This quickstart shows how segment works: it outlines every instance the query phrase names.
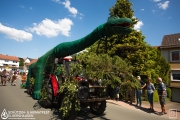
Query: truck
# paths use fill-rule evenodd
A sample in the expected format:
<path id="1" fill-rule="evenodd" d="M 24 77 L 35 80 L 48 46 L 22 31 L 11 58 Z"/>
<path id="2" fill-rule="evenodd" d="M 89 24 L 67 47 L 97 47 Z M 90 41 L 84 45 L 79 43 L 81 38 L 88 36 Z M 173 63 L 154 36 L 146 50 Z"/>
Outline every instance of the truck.
<path id="1" fill-rule="evenodd" d="M 75 115 L 75 112 L 78 107 L 82 108 L 90 106 L 92 113 L 99 115 L 105 112 L 106 106 L 106 100 L 108 99 L 108 95 L 107 91 L 108 87 L 102 86 L 100 82 L 93 82 L 93 80 L 89 78 L 85 78 L 87 77 L 82 75 L 84 74 L 73 75 L 73 80 L 67 82 L 66 78 L 69 77 L 68 74 L 64 75 L 62 71 L 57 69 L 64 65 L 67 69 L 65 69 L 67 74 L 71 63 L 75 60 L 66 59 L 66 56 L 74 54 L 90 46 L 100 39 L 105 36 L 110 37 L 117 34 L 128 34 L 131 32 L 131 28 L 132 20 L 128 18 L 122 18 L 111 16 L 106 23 L 100 25 L 88 35 L 80 39 L 71 42 L 67 42 L 61 43 L 52 49 L 42 56 L 34 63 L 30 65 L 28 75 L 27 81 L 25 87 L 34 99 L 43 99 L 41 103 L 43 107 L 52 107 L 54 104 L 59 105 L 61 111 L 68 111 L 62 114 L 64 119 L 74 119 Z M 72 101 L 68 102 L 68 97 L 72 97 L 68 92 L 70 88 L 66 83 L 72 84 L 70 83 L 77 82 L 77 86 L 74 86 L 74 90 L 76 91 L 74 95 L 75 98 L 73 102 Z M 33 86 L 31 83 L 31 78 L 34 78 Z"/>
<path id="2" fill-rule="evenodd" d="M 78 74 L 80 75 L 75 74 L 72 76 L 76 83 L 73 89 L 77 89 L 78 90 L 74 92 L 76 93 L 68 93 L 67 87 L 66 86 L 65 88 L 63 83 L 67 82 L 67 78 L 64 72 L 59 71 L 57 72 L 58 67 L 61 66 L 67 71 L 69 71 L 70 64 L 80 64 L 82 64 L 74 60 L 69 60 L 65 58 L 59 58 L 61 59 L 57 62 L 52 64 L 51 70 L 44 73 L 45 77 L 42 87 L 43 88 L 46 95 L 43 99 L 43 96 L 40 102 L 41 106 L 45 107 L 46 108 L 54 107 L 55 106 L 60 108 L 68 106 L 67 103 L 67 99 L 68 94 L 71 96 L 76 96 L 68 102 L 71 102 L 68 104 L 73 104 L 71 110 L 66 113 L 67 115 L 62 116 L 67 119 L 74 119 L 76 116 L 76 112 L 75 107 L 80 109 L 90 107 L 91 112 L 94 114 L 98 115 L 103 114 L 106 108 L 106 101 L 108 98 L 108 91 L 106 86 L 102 86 L 100 82 L 92 80 L 93 79 L 88 79 L 82 74 L 84 73 Z M 61 87 L 64 87 L 62 92 L 58 92 Z M 75 106 L 75 101 L 77 101 L 77 106 Z M 62 109 L 61 112 L 63 112 Z"/>

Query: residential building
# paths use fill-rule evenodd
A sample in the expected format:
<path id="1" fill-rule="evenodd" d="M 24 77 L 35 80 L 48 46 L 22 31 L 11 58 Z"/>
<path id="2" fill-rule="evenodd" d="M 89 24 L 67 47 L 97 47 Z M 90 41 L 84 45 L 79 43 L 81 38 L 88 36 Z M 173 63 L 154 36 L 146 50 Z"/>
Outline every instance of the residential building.
<path id="1" fill-rule="evenodd" d="M 28 70 L 29 68 L 29 66 L 33 63 L 37 61 L 39 59 L 31 59 L 30 63 L 25 64 L 27 68 Z"/>
<path id="2" fill-rule="evenodd" d="M 29 64 L 32 59 L 27 57 L 28 58 L 20 58 L 19 56 L 20 62 L 19 68 L 20 72 L 28 72 L 27 65 L 28 64 Z M 23 64 L 21 64 L 22 61 Z"/>
<path id="3" fill-rule="evenodd" d="M 0 71 L 4 70 L 5 69 L 9 71 L 13 69 L 18 69 L 19 67 L 19 61 L 20 61 L 18 57 L 14 56 L 0 54 Z"/>
<path id="4" fill-rule="evenodd" d="M 179 102 L 180 102 L 180 96 L 179 98 L 180 92 L 180 33 L 176 33 L 178 34 L 174 34 L 166 35 L 164 36 L 160 47 L 162 54 L 162 55 L 169 63 L 171 67 L 170 80 L 170 86 L 172 89 L 172 101 Z"/>
<path id="5" fill-rule="evenodd" d="M 27 72 L 28 71 L 27 64 L 29 64 L 31 62 L 29 58 L 25 58 L 24 61 L 24 63 L 23 70 Z"/>

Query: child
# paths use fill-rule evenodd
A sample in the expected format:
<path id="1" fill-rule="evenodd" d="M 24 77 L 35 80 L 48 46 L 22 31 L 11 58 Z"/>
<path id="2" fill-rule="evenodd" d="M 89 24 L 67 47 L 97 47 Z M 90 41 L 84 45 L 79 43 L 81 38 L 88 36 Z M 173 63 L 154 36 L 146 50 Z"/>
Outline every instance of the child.
<path id="1" fill-rule="evenodd" d="M 16 82 L 18 77 L 16 72 L 14 72 L 14 73 L 11 80 L 11 84 L 12 86 L 16 86 Z"/>
<path id="2" fill-rule="evenodd" d="M 21 77 L 22 84 L 24 84 L 26 82 L 27 76 L 25 72 L 24 72 L 22 76 Z"/>

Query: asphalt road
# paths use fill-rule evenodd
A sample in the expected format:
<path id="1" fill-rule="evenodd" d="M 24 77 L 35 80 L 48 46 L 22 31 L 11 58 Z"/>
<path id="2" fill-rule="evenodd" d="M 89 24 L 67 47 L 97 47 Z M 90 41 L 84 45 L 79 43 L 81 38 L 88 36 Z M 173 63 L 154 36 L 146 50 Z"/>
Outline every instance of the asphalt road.
<path id="1" fill-rule="evenodd" d="M 37 102 L 38 101 L 33 99 L 27 94 L 25 89 L 20 89 L 20 81 L 18 81 L 16 86 L 11 86 L 10 83 L 7 83 L 7 86 L 0 86 L 0 112 L 1 116 L 0 119 L 2 119 L 2 117 L 7 118 L 6 113 L 9 113 L 10 116 L 6 119 L 12 119 L 16 120 L 21 119 L 25 120 L 26 119 L 47 120 L 61 120 L 61 117 L 59 112 L 55 110 L 41 108 L 36 110 L 33 107 Z M 77 120 L 168 120 L 168 118 L 163 116 L 159 116 L 155 114 L 151 113 L 148 113 L 138 109 L 132 109 L 122 106 L 114 105 L 116 104 L 107 103 L 107 107 L 105 112 L 103 115 L 99 116 L 93 115 L 88 108 L 80 111 L 81 112 L 78 112 Z M 15 116 L 13 118 L 13 115 L 17 115 Z"/>

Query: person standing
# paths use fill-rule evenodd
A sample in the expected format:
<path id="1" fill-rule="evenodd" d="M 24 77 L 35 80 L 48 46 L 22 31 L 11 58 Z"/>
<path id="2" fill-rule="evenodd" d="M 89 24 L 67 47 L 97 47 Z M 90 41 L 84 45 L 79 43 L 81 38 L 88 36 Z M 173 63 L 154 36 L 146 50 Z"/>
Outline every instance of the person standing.
<path id="1" fill-rule="evenodd" d="M 2 85 L 2 72 L 0 70 L 0 82 Z"/>
<path id="2" fill-rule="evenodd" d="M 133 91 L 131 85 L 130 86 L 131 83 L 130 82 L 132 81 L 128 80 L 127 83 L 130 83 L 128 84 L 127 84 L 126 97 L 126 103 L 127 101 L 127 104 L 130 99 L 130 104 L 132 104 L 133 100 Z M 130 97 L 130 98 L 129 99 L 129 97 Z"/>
<path id="3" fill-rule="evenodd" d="M 25 71 L 21 77 L 22 84 L 24 84 L 26 82 L 27 76 L 25 73 Z"/>
<path id="4" fill-rule="evenodd" d="M 153 105 L 153 97 L 155 88 L 153 84 L 152 85 L 152 81 L 151 78 L 148 78 L 147 90 L 148 100 L 150 104 L 150 106 L 149 111 L 150 109 L 153 113 L 154 112 Z"/>
<path id="5" fill-rule="evenodd" d="M 8 74 L 6 69 L 4 69 L 1 74 L 2 78 L 1 76 L 1 82 L 3 86 L 6 86 L 6 82 L 7 80 Z"/>
<path id="6" fill-rule="evenodd" d="M 136 90 L 136 96 L 137 104 L 136 105 L 140 107 L 141 107 L 142 103 L 141 96 L 142 98 L 142 89 L 146 87 L 146 83 L 145 83 L 142 81 L 140 76 L 137 76 L 138 81 L 139 80 L 141 87 L 140 88 Z"/>
<path id="7" fill-rule="evenodd" d="M 115 87 L 116 95 L 116 101 L 119 101 L 119 97 L 120 89 L 120 84 L 119 86 L 117 82 L 117 86 Z"/>
<path id="8" fill-rule="evenodd" d="M 13 68 L 10 72 L 8 81 L 11 82 L 12 81 L 12 77 L 14 74 Z"/>
<path id="9" fill-rule="evenodd" d="M 166 87 L 164 83 L 162 82 L 162 78 L 158 77 L 157 80 L 158 86 L 157 90 L 158 89 L 159 100 L 160 102 L 162 113 L 163 114 L 167 114 L 165 106 L 166 102 L 166 95 L 167 97 Z"/>
<path id="10" fill-rule="evenodd" d="M 16 83 L 18 76 L 16 72 L 14 72 L 14 74 L 12 76 L 11 80 L 11 84 L 12 86 L 16 86 Z"/>

